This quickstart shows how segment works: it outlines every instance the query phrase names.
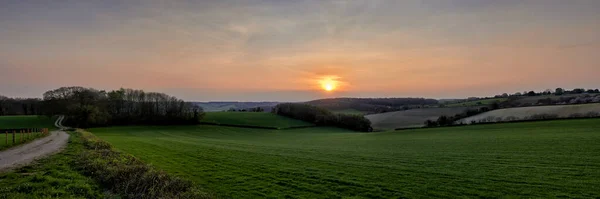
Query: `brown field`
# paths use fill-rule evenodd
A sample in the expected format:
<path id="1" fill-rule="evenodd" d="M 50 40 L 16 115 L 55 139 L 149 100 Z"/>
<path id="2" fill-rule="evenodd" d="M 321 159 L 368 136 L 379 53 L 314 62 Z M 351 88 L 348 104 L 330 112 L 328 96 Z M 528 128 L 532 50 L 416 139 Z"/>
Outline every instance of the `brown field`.
<path id="1" fill-rule="evenodd" d="M 414 109 L 403 111 L 399 111 L 376 114 L 366 115 L 365 117 L 372 122 L 372 127 L 377 130 L 387 130 L 401 128 L 405 128 L 420 127 L 424 126 L 424 122 L 427 120 L 436 120 L 440 115 L 452 116 L 461 113 L 470 108 L 475 108 L 473 107 L 453 107 L 451 108 L 436 108 Z"/>
<path id="2" fill-rule="evenodd" d="M 501 109 L 495 110 L 470 117 L 464 119 L 457 122 L 458 123 L 463 123 L 468 124 L 472 121 L 478 122 L 487 118 L 503 118 L 505 121 L 507 117 L 515 117 L 521 119 L 532 116 L 538 114 L 547 114 L 556 115 L 559 117 L 564 118 L 574 114 L 585 114 L 591 112 L 600 112 L 600 103 L 596 103 L 592 104 L 566 105 L 537 106 L 529 107 L 524 107 Z"/>

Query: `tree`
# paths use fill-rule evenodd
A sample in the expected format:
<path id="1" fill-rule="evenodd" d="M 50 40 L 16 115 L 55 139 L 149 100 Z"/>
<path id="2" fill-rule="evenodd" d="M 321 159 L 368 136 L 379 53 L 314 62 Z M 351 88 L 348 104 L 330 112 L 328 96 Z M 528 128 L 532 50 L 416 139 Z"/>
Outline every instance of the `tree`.
<path id="1" fill-rule="evenodd" d="M 536 96 L 536 93 L 534 91 L 530 91 L 526 94 L 529 96 Z"/>
<path id="2" fill-rule="evenodd" d="M 504 98 L 506 98 L 510 96 L 506 93 L 503 93 L 501 96 Z"/>
<path id="3" fill-rule="evenodd" d="M 563 95 L 565 91 L 564 90 L 563 88 L 556 88 L 554 94 L 557 95 Z"/>
<path id="4" fill-rule="evenodd" d="M 576 94 L 580 94 L 585 92 L 585 89 L 581 88 L 577 88 L 572 91 L 572 92 Z"/>

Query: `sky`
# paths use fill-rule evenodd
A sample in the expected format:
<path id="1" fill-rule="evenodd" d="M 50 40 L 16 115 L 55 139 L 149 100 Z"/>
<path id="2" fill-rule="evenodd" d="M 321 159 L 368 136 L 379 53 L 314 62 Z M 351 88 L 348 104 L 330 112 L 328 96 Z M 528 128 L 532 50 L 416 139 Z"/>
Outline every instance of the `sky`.
<path id="1" fill-rule="evenodd" d="M 214 1 L 138 0 L 58 1 L 0 0 L 0 95 L 16 97 L 41 97 L 42 92 L 63 86 L 81 86 L 109 90 L 123 87 L 162 92 L 190 101 L 300 101 L 333 97 L 405 97 L 460 98 L 472 96 L 486 96 L 530 90 L 542 91 L 549 88 L 600 88 L 600 0 L 424 0 L 420 1 L 376 0 L 293 0 L 224 0 Z M 324 80 L 336 85 L 333 91 L 322 90 Z"/>

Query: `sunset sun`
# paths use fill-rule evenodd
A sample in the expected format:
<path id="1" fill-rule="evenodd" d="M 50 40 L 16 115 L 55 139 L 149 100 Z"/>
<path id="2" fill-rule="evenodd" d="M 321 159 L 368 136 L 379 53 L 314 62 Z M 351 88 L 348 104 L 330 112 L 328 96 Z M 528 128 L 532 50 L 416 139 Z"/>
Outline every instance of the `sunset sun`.
<path id="1" fill-rule="evenodd" d="M 337 86 L 337 82 L 334 78 L 328 77 L 321 79 L 320 82 L 321 86 L 323 90 L 331 92 L 329 91 L 331 91 L 335 90 Z"/>

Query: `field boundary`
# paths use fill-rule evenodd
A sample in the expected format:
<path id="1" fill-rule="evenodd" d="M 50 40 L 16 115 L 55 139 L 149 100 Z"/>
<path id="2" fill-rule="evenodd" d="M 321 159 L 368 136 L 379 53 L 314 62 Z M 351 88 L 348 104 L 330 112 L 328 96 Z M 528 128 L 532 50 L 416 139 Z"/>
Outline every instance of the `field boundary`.
<path id="1" fill-rule="evenodd" d="M 127 198 L 214 198 L 214 196 L 204 191 L 197 185 L 191 181 L 165 172 L 150 165 L 128 153 L 126 153 L 115 150 L 111 144 L 82 129 L 77 129 L 73 134 L 77 140 L 76 144 L 83 145 L 83 150 L 77 158 L 73 161 L 75 165 L 74 168 L 84 175 L 93 179 L 104 188 Z"/>
<path id="2" fill-rule="evenodd" d="M 230 124 L 226 124 L 211 122 L 200 122 L 200 125 L 204 125 L 223 126 L 233 127 L 246 128 L 263 129 L 278 130 L 297 129 L 303 128 L 307 128 L 316 127 L 316 125 L 304 126 L 287 127 L 283 128 L 279 127 L 270 127 L 264 126 L 246 125 Z"/>

